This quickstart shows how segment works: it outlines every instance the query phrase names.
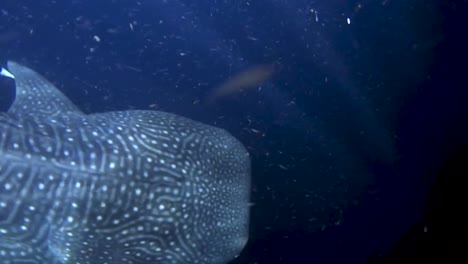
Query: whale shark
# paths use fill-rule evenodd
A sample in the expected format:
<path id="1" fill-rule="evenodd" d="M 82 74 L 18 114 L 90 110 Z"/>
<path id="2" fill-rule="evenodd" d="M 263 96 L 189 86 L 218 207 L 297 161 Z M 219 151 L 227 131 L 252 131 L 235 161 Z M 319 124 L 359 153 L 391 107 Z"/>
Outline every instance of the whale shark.
<path id="1" fill-rule="evenodd" d="M 3 78 L 14 78 L 16 84 L 15 99 L 8 111 L 0 113 L 0 263 L 9 264 L 155 264 L 212 264 L 226 263 L 237 257 L 248 242 L 250 186 L 250 157 L 243 144 L 225 130 L 167 112 L 139 110 L 86 114 L 81 111 L 58 89 L 35 71 L 18 63 L 9 61 L 6 69 L 2 69 Z"/>

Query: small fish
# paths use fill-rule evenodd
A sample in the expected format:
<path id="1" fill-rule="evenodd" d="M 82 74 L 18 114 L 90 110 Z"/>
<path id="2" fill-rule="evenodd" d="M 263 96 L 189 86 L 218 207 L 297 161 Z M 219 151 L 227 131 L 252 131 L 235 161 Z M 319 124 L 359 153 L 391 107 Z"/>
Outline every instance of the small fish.
<path id="1" fill-rule="evenodd" d="M 236 75 L 214 89 L 208 96 L 207 103 L 213 103 L 221 98 L 237 93 L 244 90 L 256 88 L 257 87 L 272 77 L 275 71 L 275 65 L 271 64 L 263 64 L 254 66 Z"/>

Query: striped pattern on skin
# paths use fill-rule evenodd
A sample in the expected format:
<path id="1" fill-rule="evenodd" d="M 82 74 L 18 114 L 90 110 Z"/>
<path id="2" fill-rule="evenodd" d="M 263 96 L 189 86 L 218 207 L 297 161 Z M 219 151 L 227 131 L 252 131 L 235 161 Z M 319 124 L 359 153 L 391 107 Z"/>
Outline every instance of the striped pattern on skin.
<path id="1" fill-rule="evenodd" d="M 32 70 L 14 62 L 9 62 L 8 67 L 16 79 L 17 93 L 16 99 L 9 111 L 0 115 L 0 263 L 76 264 L 113 263 L 125 264 L 168 263 L 180 264 L 185 263 L 226 263 L 239 254 L 248 239 L 250 180 L 250 158 L 241 143 L 224 130 L 169 113 L 153 111 L 124 111 L 85 115 L 62 93 L 49 82 Z"/>

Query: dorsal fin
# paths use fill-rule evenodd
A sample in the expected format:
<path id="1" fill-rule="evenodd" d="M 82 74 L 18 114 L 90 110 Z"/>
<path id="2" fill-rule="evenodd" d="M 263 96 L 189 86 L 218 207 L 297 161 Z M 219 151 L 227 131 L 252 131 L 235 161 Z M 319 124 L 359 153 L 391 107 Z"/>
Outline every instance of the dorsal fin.
<path id="1" fill-rule="evenodd" d="M 37 117 L 51 117 L 68 112 L 83 114 L 70 100 L 51 83 L 34 71 L 13 61 L 8 61 L 8 68 L 14 76 L 16 81 L 16 98 L 8 112 L 17 115 L 27 115 Z"/>

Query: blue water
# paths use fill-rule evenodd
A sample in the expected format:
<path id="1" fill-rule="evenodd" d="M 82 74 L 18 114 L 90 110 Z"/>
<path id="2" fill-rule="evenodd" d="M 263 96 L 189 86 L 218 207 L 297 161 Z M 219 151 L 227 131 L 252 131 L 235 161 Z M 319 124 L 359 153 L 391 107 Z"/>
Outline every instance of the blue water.
<path id="1" fill-rule="evenodd" d="M 443 78 L 430 81 L 440 59 L 436 52 L 444 39 L 443 16 L 436 1 L 417 0 L 407 1 L 354 1 L 254 0 L 250 1 L 190 0 L 58 0 L 54 1 L 2 0 L 0 7 L 0 57 L 3 67 L 8 59 L 26 63 L 52 81 L 86 113 L 130 109 L 155 109 L 174 113 L 226 129 L 245 144 L 252 156 L 253 176 L 251 233 L 249 243 L 241 256 L 231 263 L 362 263 L 374 252 L 387 253 L 402 234 L 420 216 L 422 202 L 441 159 L 453 147 L 445 141 L 448 136 L 464 139 L 458 127 L 462 100 L 452 101 L 454 94 L 437 89 Z M 202 103 L 212 89 L 232 76 L 251 66 L 265 63 L 279 65 L 280 70 L 268 81 L 257 88 L 232 95 L 211 106 Z"/>

